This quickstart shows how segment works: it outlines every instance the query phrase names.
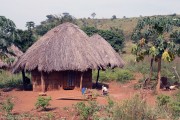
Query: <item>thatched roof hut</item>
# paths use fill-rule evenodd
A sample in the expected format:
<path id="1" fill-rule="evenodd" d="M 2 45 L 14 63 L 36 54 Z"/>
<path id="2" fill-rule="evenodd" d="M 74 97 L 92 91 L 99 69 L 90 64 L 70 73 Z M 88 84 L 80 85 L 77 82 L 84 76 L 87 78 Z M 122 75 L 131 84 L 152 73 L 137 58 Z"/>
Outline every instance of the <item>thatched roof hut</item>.
<path id="1" fill-rule="evenodd" d="M 117 67 L 122 67 L 124 66 L 124 62 L 121 58 L 120 56 L 112 47 L 106 40 L 99 35 L 97 34 L 96 34 L 90 37 L 90 43 L 96 51 L 106 65 L 112 68 Z"/>
<path id="2" fill-rule="evenodd" d="M 14 54 L 9 57 L 16 57 L 17 58 L 23 55 L 23 53 L 18 47 L 13 44 L 8 48 L 8 51 L 10 51 Z"/>
<path id="3" fill-rule="evenodd" d="M 11 58 L 16 61 L 17 61 L 19 57 L 23 55 L 23 52 L 17 47 L 13 44 L 11 46 L 7 48 L 7 49 L 9 53 L 4 53 L 6 57 L 6 58 L 11 59 Z M 12 63 L 8 63 L 2 62 L 4 61 L 0 59 L 0 68 L 4 69 L 5 67 L 5 69 L 10 68 Z"/>
<path id="4" fill-rule="evenodd" d="M 105 67 L 105 65 L 98 54 L 96 54 L 95 50 L 90 46 L 88 42 L 89 38 L 80 28 L 73 24 L 69 23 L 65 23 L 58 26 L 51 30 L 42 37 L 28 49 L 26 53 L 20 58 L 14 67 L 13 71 L 15 72 L 19 69 L 23 69 L 24 68 L 29 71 L 33 70 L 37 68 L 39 72 L 40 71 L 48 72 L 55 71 L 74 70 L 81 71 L 85 71 L 89 69 L 95 69 L 99 67 Z"/>
<path id="5" fill-rule="evenodd" d="M 101 48 L 94 49 L 94 45 L 90 43 L 90 38 L 77 26 L 73 24 L 69 23 L 64 23 L 54 28 L 48 32 L 30 47 L 20 58 L 14 65 L 13 72 L 17 72 L 24 69 L 31 72 L 31 77 L 34 91 L 38 91 L 42 90 L 44 93 L 46 90 L 63 89 L 70 89 L 86 87 L 87 88 L 92 88 L 92 69 L 104 69 L 108 66 L 113 67 L 122 67 L 122 60 L 116 56 L 114 51 L 113 51 L 111 46 L 105 42 L 105 43 L 101 41 L 106 47 L 110 48 L 110 51 L 106 50 L 100 50 Z M 105 56 L 107 51 L 108 57 Z M 109 57 L 116 57 L 113 59 Z M 100 55 L 102 51 L 103 55 Z"/>

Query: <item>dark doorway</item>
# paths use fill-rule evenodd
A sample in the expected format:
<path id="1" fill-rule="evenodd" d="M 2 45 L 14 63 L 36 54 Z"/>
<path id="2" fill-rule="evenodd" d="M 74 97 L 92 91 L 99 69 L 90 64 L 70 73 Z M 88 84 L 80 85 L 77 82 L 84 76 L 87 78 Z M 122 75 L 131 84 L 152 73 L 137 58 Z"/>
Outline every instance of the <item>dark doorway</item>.
<path id="1" fill-rule="evenodd" d="M 65 90 L 73 90 L 75 86 L 76 74 L 76 72 L 74 71 L 68 71 L 67 74 L 67 78 L 66 85 L 64 87 Z"/>

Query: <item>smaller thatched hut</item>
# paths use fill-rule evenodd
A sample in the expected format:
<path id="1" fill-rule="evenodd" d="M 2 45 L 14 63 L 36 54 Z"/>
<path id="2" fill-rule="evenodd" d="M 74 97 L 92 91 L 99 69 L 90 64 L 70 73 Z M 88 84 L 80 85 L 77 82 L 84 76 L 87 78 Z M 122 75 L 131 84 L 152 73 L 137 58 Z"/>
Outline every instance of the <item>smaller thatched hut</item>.
<path id="1" fill-rule="evenodd" d="M 89 42 L 93 48 L 103 61 L 106 65 L 107 66 L 113 68 L 118 67 L 122 67 L 124 66 L 124 62 L 121 58 L 120 56 L 113 48 L 104 38 L 97 34 L 96 34 L 92 36 L 91 35 Z"/>
<path id="2" fill-rule="evenodd" d="M 91 36 L 89 42 L 96 52 L 100 57 L 104 63 L 105 63 L 107 67 L 113 68 L 118 67 L 123 67 L 125 63 L 124 62 L 121 58 L 120 56 L 107 41 L 99 35 L 98 34 L 94 34 L 96 35 Z M 99 73 L 100 69 L 99 68 L 98 71 L 96 82 L 96 87 L 98 84 Z"/>
<path id="3" fill-rule="evenodd" d="M 12 65 L 13 61 L 17 61 L 19 57 L 23 55 L 23 52 L 17 47 L 13 44 L 11 46 L 7 48 L 8 52 L 7 53 L 3 53 L 5 57 L 5 59 L 12 59 L 12 64 L 10 60 L 8 63 L 2 62 L 4 61 L 0 59 L 0 68 L 3 69 L 9 69 Z"/>

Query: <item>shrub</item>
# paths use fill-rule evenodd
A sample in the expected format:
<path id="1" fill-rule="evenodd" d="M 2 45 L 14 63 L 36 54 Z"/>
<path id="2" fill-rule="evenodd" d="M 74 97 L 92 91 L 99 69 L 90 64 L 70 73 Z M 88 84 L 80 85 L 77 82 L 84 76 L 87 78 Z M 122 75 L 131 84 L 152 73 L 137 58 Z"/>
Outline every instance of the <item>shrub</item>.
<path id="1" fill-rule="evenodd" d="M 149 108 L 144 100 L 143 102 L 140 97 L 138 96 L 140 95 L 136 95 L 131 99 L 123 101 L 120 105 L 117 105 L 114 111 L 113 118 L 113 120 L 156 120 L 156 116 L 155 112 L 153 112 L 154 110 Z"/>
<path id="2" fill-rule="evenodd" d="M 176 95 L 175 94 L 175 98 L 170 104 L 170 108 L 173 116 L 179 118 L 180 116 L 179 112 L 180 114 L 180 89 Z"/>
<path id="3" fill-rule="evenodd" d="M 10 98 L 8 98 L 5 103 L 4 101 L 2 104 L 2 110 L 6 112 L 7 115 L 9 115 L 13 109 L 14 105 L 13 103 L 12 103 Z"/>
<path id="4" fill-rule="evenodd" d="M 3 71 L 3 69 L 0 73 L 0 88 L 5 88 L 12 87 L 10 88 L 20 87 L 18 86 L 22 85 L 22 78 L 21 74 L 11 74 L 11 73 L 7 71 Z"/>
<path id="5" fill-rule="evenodd" d="M 47 98 L 39 96 L 36 103 L 35 102 L 36 109 L 42 108 L 40 109 L 45 110 L 46 110 L 49 105 L 50 105 L 49 102 L 51 99 L 51 97 L 47 97 Z"/>
<path id="6" fill-rule="evenodd" d="M 167 106 L 168 104 L 169 102 L 170 104 L 170 97 L 166 95 L 160 94 L 162 95 L 158 95 L 157 98 L 157 102 L 158 106 Z"/>
<path id="7" fill-rule="evenodd" d="M 132 79 L 133 79 L 134 76 L 133 75 L 130 71 L 125 69 L 121 69 L 117 68 L 118 69 L 114 69 L 112 70 L 108 69 L 105 71 L 100 71 L 99 80 L 101 82 L 107 82 L 112 81 L 114 80 L 119 82 L 124 83 Z M 97 71 L 93 71 L 93 80 L 96 80 L 97 75 Z"/>
<path id="8" fill-rule="evenodd" d="M 93 101 L 89 101 L 88 104 L 83 103 L 85 102 L 80 102 L 75 105 L 75 108 L 80 116 L 82 120 L 86 120 L 90 118 L 96 118 L 97 116 L 96 117 L 96 112 L 99 111 L 100 108 L 99 107 L 97 103 Z"/>
<path id="9" fill-rule="evenodd" d="M 133 79 L 133 75 L 130 71 L 126 70 L 122 70 L 118 72 L 117 75 L 117 80 L 116 81 L 123 83 L 124 83 L 132 79 Z"/>
<path id="10" fill-rule="evenodd" d="M 171 113 L 172 111 L 172 117 L 173 115 L 175 119 L 176 117 L 179 118 L 180 116 L 179 112 L 180 114 L 180 101 L 172 101 L 174 102 L 170 103 L 169 107 L 170 106 Z"/>

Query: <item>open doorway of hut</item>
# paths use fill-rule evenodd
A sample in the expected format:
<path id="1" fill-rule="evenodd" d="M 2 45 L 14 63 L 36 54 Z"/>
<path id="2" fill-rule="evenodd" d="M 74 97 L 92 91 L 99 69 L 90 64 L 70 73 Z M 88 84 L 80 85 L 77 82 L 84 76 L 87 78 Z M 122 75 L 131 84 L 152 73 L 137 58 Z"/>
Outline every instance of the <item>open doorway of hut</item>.
<path id="1" fill-rule="evenodd" d="M 76 72 L 74 71 L 68 71 L 67 74 L 67 79 L 63 87 L 65 90 L 72 90 L 76 87 L 75 86 Z"/>

